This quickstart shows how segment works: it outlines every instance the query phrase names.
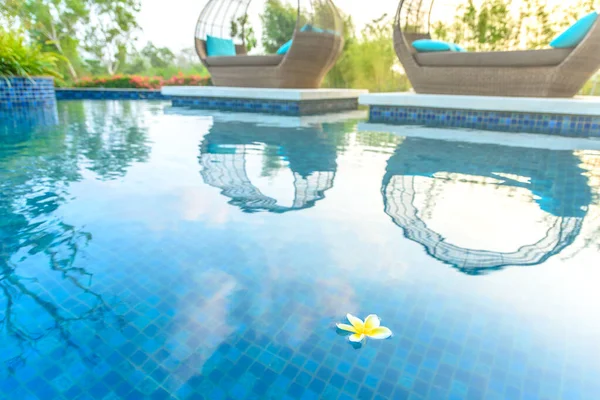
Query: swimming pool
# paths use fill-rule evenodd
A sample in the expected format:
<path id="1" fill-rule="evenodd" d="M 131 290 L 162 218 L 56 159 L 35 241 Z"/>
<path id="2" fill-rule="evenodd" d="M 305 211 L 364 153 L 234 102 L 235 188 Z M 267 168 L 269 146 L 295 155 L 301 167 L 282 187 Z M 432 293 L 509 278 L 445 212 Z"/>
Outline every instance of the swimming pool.
<path id="1" fill-rule="evenodd" d="M 262 116 L 246 121 L 236 115 L 177 110 L 162 102 L 59 102 L 59 126 L 15 129 L 0 137 L 0 392 L 5 399 L 82 399 L 592 399 L 600 392 L 600 296 L 597 289 L 600 276 L 600 152 L 583 147 L 551 149 L 420 138 L 418 128 L 407 128 L 406 135 L 357 131 L 355 119 L 324 123 Z M 394 335 L 386 340 L 368 339 L 361 347 L 351 345 L 334 324 L 345 322 L 347 312 L 362 318 L 375 313 Z"/>

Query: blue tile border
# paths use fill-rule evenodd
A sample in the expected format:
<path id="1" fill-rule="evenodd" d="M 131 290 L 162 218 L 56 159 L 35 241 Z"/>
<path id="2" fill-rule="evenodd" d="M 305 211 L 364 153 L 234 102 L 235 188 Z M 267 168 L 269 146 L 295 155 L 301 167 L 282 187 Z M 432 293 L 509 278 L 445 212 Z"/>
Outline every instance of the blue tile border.
<path id="1" fill-rule="evenodd" d="M 312 115 L 332 112 L 354 110 L 358 108 L 358 98 L 299 101 L 283 100 L 259 99 L 227 98 L 207 97 L 181 97 L 177 96 L 172 99 L 173 106 L 180 107 L 186 107 L 217 110 L 225 111 L 250 112 L 283 115 Z"/>
<path id="2" fill-rule="evenodd" d="M 44 107 L 54 107 L 56 102 L 54 83 L 53 79 L 48 77 L 34 77 L 30 78 L 22 77 L 10 77 L 8 78 L 0 78 L 0 111 L 5 112 L 13 112 L 35 108 Z"/>
<path id="3" fill-rule="evenodd" d="M 163 95 L 160 90 L 136 89 L 114 89 L 92 88 L 56 88 L 56 96 L 57 100 L 168 100 L 172 97 Z"/>
<path id="4" fill-rule="evenodd" d="M 397 124 L 412 124 L 437 127 L 465 128 L 509 132 L 534 133 L 575 137 L 600 137 L 600 116 L 574 115 L 488 111 L 414 107 L 392 106 L 370 106 L 369 115 L 369 122 Z"/>

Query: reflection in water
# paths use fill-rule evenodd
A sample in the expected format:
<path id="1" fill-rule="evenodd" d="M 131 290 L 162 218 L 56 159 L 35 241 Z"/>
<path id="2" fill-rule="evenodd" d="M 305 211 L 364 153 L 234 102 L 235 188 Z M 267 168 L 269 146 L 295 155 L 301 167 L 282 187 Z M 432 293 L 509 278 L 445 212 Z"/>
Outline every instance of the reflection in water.
<path id="1" fill-rule="evenodd" d="M 501 146 L 438 141 L 414 138 L 406 138 L 388 161 L 382 189 L 385 211 L 403 231 L 406 237 L 421 244 L 430 255 L 469 274 L 480 274 L 511 265 L 536 265 L 557 254 L 573 243 L 580 231 L 592 198 L 591 192 L 583 169 L 579 165 L 581 160 L 571 151 L 558 151 L 518 148 L 505 149 Z M 545 235 L 535 243 L 522 245 L 515 251 L 490 251 L 451 244 L 448 239 L 431 229 L 425 221 L 427 212 L 418 205 L 416 199 L 419 193 L 425 191 L 427 202 L 425 208 L 437 207 L 443 200 L 443 186 L 454 186 L 468 184 L 480 188 L 492 186 L 497 190 L 504 189 L 507 196 L 514 196 L 516 191 L 525 189 L 531 194 L 531 199 L 544 213 Z M 493 204 L 482 204 L 490 215 L 509 214 L 515 210 L 493 208 Z M 473 199 L 464 198 L 464 203 L 452 205 L 455 210 L 474 203 Z M 523 228 L 514 225 L 515 232 Z M 471 221 L 463 221 L 468 228 Z"/>
<path id="2" fill-rule="evenodd" d="M 584 250 L 574 258 L 551 263 L 565 268 L 530 268 L 523 274 L 493 274 L 484 279 L 466 279 L 447 268 L 423 269 L 420 262 L 437 263 L 404 237 L 381 210 L 380 184 L 391 150 L 409 146 L 390 161 L 388 174 L 389 204 L 401 207 L 403 198 L 394 185 L 412 179 L 417 189 L 412 203 L 417 217 L 431 231 L 449 233 L 454 245 L 497 251 L 512 250 L 515 243 L 536 242 L 555 223 L 585 222 L 580 237 L 599 227 L 589 219 L 598 209 L 597 201 L 586 210 L 590 195 L 578 168 L 588 168 L 589 187 L 599 190 L 587 161 L 579 167 L 568 153 L 506 151 L 501 147 L 472 147 L 407 139 L 386 135 L 352 135 L 353 128 L 337 124 L 304 129 L 264 127 L 249 123 L 218 124 L 208 133 L 211 119 L 161 114 L 163 103 L 78 102 L 59 104 L 61 125 L 0 144 L 0 398 L 186 399 L 199 396 L 213 399 L 382 397 L 389 398 L 507 397 L 507 386 L 532 389 L 510 398 L 592 398 L 598 391 L 598 334 L 596 280 L 597 253 Z M 497 205 L 509 189 L 519 192 L 505 215 L 520 215 L 527 233 L 483 245 L 479 238 L 489 233 L 469 220 L 466 231 L 475 232 L 477 245 L 456 239 L 457 225 L 446 223 L 465 184 L 474 188 L 465 208 L 474 214 Z M 357 352 L 335 333 L 335 325 L 348 312 L 362 316 L 375 311 L 396 335 L 391 340 L 373 341 Z M 311 190 L 305 201 L 283 206 L 281 176 L 309 180 L 319 174 L 330 182 Z M 230 175 L 242 171 L 263 196 L 279 202 L 258 207 Z M 334 182 L 337 189 L 310 211 L 283 214 L 243 214 L 236 209 L 283 212 L 315 203 Z M 218 190 L 198 180 L 198 146 L 202 139 L 200 157 L 208 179 L 228 183 Z M 189 198 L 213 200 L 200 205 L 197 219 L 182 214 Z M 221 157 L 243 155 L 243 171 L 223 169 Z M 463 380 L 461 392 L 449 393 L 453 376 Z M 205 217 L 233 212 L 234 218 L 216 221 Z M 429 191 L 431 182 L 450 188 L 440 193 Z M 493 187 L 489 203 L 478 200 Z M 225 202 L 217 192 L 226 188 L 229 197 Z M 575 235 L 577 230 L 562 229 L 562 236 Z"/>
<path id="3" fill-rule="evenodd" d="M 252 125 L 245 123 L 215 121 L 209 133 L 205 137 L 201 145 L 201 154 L 199 158 L 202 169 L 201 173 L 205 183 L 222 189 L 221 193 L 231 199 L 230 204 L 238 206 L 245 212 L 266 211 L 277 213 L 309 208 L 325 197 L 325 192 L 333 186 L 336 169 L 336 142 L 333 134 L 328 134 L 327 127 L 306 127 L 294 129 L 284 129 L 277 127 Z M 281 170 L 285 162 L 292 172 L 294 192 L 293 200 L 289 206 L 281 205 L 278 200 L 263 193 L 251 180 L 248 175 L 248 158 L 254 155 L 261 155 L 263 162 L 261 176 L 268 176 Z"/>
<path id="4" fill-rule="evenodd" d="M 22 134 L 29 134 L 33 129 L 55 126 L 58 122 L 58 117 L 56 104 L 49 106 L 30 108 L 18 108 L 14 110 L 4 110 L 0 109 L 0 140 L 4 143 L 11 142 L 18 130 Z"/>
<path id="5" fill-rule="evenodd" d="M 92 289 L 93 275 L 79 260 L 81 252 L 92 239 L 92 234 L 67 222 L 56 214 L 61 205 L 69 201 L 69 184 L 82 180 L 82 169 L 95 171 L 98 179 L 109 179 L 123 175 L 131 162 L 144 160 L 149 154 L 146 132 L 135 115 L 136 110 L 126 103 L 105 103 L 88 109 L 82 102 L 64 104 L 60 106 L 61 120 L 68 122 L 59 129 L 32 131 L 29 125 L 16 127 L 9 136 L 0 135 L 0 347 L 0 360 L 11 374 L 26 364 L 28 358 L 40 352 L 47 354 L 53 351 L 74 350 L 85 363 L 94 365 L 99 358 L 88 346 L 90 338 L 80 334 L 87 329 L 92 336 L 94 330 L 88 324 L 122 326 L 124 321 L 102 295 Z"/>

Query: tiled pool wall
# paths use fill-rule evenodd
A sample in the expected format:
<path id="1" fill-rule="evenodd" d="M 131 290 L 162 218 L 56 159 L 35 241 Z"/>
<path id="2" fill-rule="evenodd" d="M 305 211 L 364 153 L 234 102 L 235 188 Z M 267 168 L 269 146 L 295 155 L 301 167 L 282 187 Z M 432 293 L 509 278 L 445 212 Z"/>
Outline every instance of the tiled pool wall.
<path id="1" fill-rule="evenodd" d="M 16 111 L 42 107 L 54 107 L 56 104 L 56 100 L 53 79 L 46 77 L 34 77 L 30 78 L 20 77 L 10 77 L 5 79 L 0 79 L 0 112 Z"/>
<path id="2" fill-rule="evenodd" d="M 209 97 L 181 97 L 177 96 L 172 99 L 173 106 L 186 107 L 227 111 L 251 112 L 284 115 L 311 115 L 343 111 L 356 110 L 358 107 L 358 98 L 315 100 L 282 100 L 260 99 L 227 98 Z"/>
<path id="3" fill-rule="evenodd" d="M 5 79 L 0 79 L 0 134 L 10 131 L 16 126 L 52 125 L 57 123 L 57 116 L 56 99 L 53 79 L 48 77 L 34 77 L 30 78 L 18 77 L 13 77 Z"/>
<path id="4" fill-rule="evenodd" d="M 169 100 L 170 96 L 163 95 L 160 90 L 134 89 L 115 89 L 93 88 L 64 88 L 66 89 L 56 88 L 56 96 L 57 100 Z"/>
<path id="5" fill-rule="evenodd" d="M 410 124 L 441 127 L 464 128 L 508 132 L 533 133 L 577 137 L 587 137 L 600 138 L 600 116 L 578 115 L 568 115 L 541 113 L 530 113 L 468 110 L 416 107 L 389 106 L 371 105 L 369 113 L 369 122 L 396 124 Z"/>

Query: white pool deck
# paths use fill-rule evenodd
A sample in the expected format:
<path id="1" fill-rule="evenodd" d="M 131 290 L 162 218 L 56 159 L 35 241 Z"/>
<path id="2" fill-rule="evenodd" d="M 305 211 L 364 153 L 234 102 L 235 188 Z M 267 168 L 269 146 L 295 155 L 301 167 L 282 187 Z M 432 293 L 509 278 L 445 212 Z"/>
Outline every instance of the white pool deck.
<path id="1" fill-rule="evenodd" d="M 248 99 L 279 100 L 286 101 L 310 101 L 321 100 L 352 99 L 368 93 L 368 90 L 346 89 L 275 89 L 253 88 L 220 87 L 206 86 L 202 87 L 184 86 L 167 86 L 160 89 L 163 95 L 182 97 L 202 97 Z"/>
<path id="2" fill-rule="evenodd" d="M 359 105 L 371 106 L 410 107 L 467 110 L 529 113 L 546 114 L 600 116 L 600 97 L 588 96 L 580 96 L 572 98 L 529 98 L 507 97 L 477 96 L 435 95 L 423 94 L 417 94 L 409 92 L 399 93 L 368 93 L 359 95 Z"/>

